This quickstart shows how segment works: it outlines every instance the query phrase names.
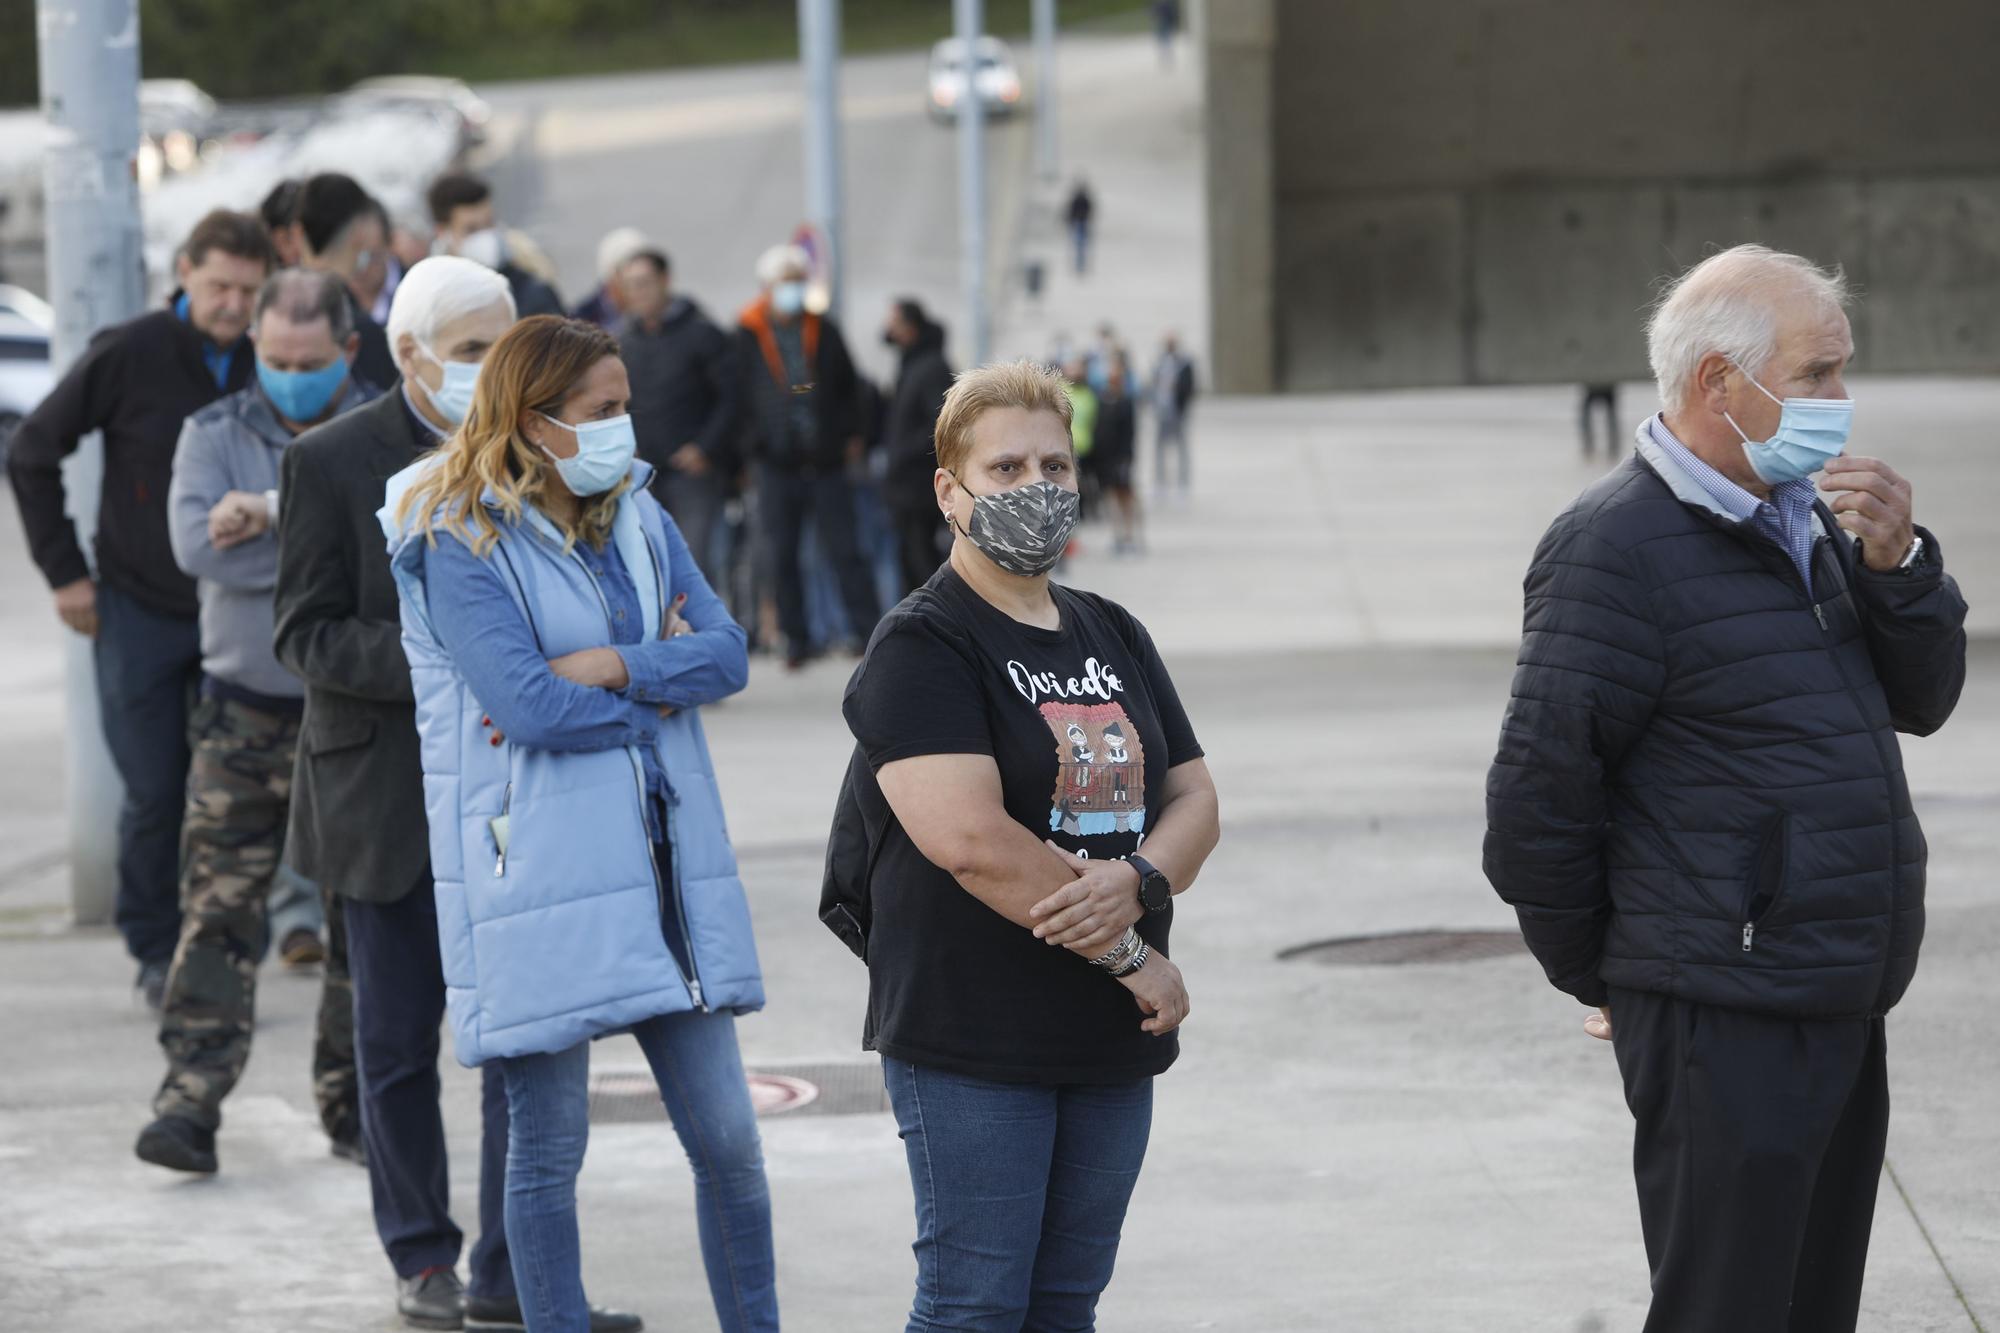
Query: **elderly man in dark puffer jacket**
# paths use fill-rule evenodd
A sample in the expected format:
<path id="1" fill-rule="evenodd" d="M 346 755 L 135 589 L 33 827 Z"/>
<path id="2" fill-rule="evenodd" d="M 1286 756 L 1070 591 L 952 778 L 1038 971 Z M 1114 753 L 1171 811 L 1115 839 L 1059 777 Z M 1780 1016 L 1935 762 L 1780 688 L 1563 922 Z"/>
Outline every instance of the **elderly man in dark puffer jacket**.
<path id="1" fill-rule="evenodd" d="M 1906 785 L 1896 732 L 1929 735 L 1950 716 L 1964 680 L 1964 605 L 1932 533 L 1911 524 L 1911 487 L 1885 462 L 1843 453 L 1853 408 L 1841 379 L 1853 352 L 1843 280 L 1798 257 L 1744 245 L 1706 259 L 1673 284 L 1649 324 L 1650 356 L 1666 410 L 1639 427 L 1636 456 L 1585 491 L 1548 529 L 1529 568 L 1520 661 L 1489 782 L 1485 868 L 1554 986 L 1601 1010 L 1585 1028 L 1612 1041 L 1636 1128 L 1635 1167 L 1654 1295 L 1646 1333 L 1835 1333 L 1854 1329 L 1888 1119 L 1883 1018 L 1911 982 L 1923 929 L 1925 846 Z"/>

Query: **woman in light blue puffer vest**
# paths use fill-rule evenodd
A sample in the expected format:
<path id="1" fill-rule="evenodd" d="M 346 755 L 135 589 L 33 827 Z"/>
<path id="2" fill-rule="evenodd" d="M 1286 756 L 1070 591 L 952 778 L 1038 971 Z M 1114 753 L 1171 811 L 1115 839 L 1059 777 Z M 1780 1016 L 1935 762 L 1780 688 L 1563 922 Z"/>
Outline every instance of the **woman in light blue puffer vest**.
<path id="1" fill-rule="evenodd" d="M 501 1061 L 511 1113 L 505 1219 L 524 1318 L 533 1333 L 585 1333 L 592 1319 L 581 1285 L 574 1188 L 587 1137 L 589 1040 L 626 1030 L 638 1038 L 693 1167 L 704 1261 L 723 1330 L 777 1329 L 768 1186 L 733 1022 L 764 1002 L 750 921 L 697 708 L 741 690 L 747 674 L 745 636 L 705 582 L 672 521 L 644 489 L 652 469 L 634 461 L 627 375 L 610 335 L 584 323 L 541 316 L 519 322 L 486 355 L 468 418 L 441 451 L 392 478 L 382 516 L 402 603 L 404 639 L 416 692 L 448 1009 L 461 1062 Z"/>

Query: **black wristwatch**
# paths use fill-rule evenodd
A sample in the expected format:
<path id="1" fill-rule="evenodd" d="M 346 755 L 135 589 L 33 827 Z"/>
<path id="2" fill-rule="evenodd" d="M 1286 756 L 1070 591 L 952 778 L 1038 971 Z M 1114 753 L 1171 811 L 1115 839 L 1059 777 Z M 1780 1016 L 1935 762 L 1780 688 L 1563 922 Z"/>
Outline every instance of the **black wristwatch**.
<path id="1" fill-rule="evenodd" d="M 1140 902 L 1148 913 L 1157 913 L 1166 910 L 1172 899 L 1172 887 L 1166 876 L 1141 856 L 1134 854 L 1125 858 L 1141 875 L 1139 890 Z"/>

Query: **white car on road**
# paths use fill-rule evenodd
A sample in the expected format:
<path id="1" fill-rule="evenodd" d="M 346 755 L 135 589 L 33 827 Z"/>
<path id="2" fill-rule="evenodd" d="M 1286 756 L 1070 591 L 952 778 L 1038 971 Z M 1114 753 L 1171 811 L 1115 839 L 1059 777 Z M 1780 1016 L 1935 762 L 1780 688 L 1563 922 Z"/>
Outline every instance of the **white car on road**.
<path id="1" fill-rule="evenodd" d="M 54 379 L 49 362 L 49 342 L 54 326 L 53 311 L 44 301 L 22 288 L 0 284 L 0 468 L 4 468 L 9 442 L 20 421 L 40 403 L 54 385 Z"/>
<path id="2" fill-rule="evenodd" d="M 1010 116 L 1017 108 L 1022 98 L 1022 82 L 1010 48 L 999 38 L 984 36 L 978 40 L 976 66 L 971 81 L 987 116 Z M 941 121 L 955 120 L 967 93 L 966 46 L 956 37 L 938 41 L 932 49 L 927 83 L 929 111 L 933 119 Z"/>

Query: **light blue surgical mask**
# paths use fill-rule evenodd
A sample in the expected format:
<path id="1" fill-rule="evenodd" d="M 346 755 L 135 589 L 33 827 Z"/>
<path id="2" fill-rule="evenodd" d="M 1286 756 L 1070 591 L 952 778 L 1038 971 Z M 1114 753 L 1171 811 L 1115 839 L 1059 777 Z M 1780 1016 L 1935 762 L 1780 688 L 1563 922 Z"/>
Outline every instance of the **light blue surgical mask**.
<path id="1" fill-rule="evenodd" d="M 804 309 L 805 297 L 805 285 L 798 281 L 783 281 L 774 285 L 771 294 L 771 302 L 774 309 L 784 316 L 796 316 Z"/>
<path id="2" fill-rule="evenodd" d="M 570 458 L 561 458 L 546 450 L 566 487 L 577 497 L 600 495 L 612 489 L 629 474 L 636 451 L 636 440 L 631 415 L 577 423 L 568 423 L 538 412 L 547 421 L 575 434 L 578 446 L 577 453 Z"/>
<path id="3" fill-rule="evenodd" d="M 1742 438 L 1747 461 L 1760 479 L 1770 486 L 1807 478 L 1845 450 L 1851 430 L 1855 404 L 1849 399 L 1779 398 L 1742 370 L 1745 378 L 1782 408 L 1775 435 L 1764 441 L 1753 441 L 1727 412 L 1725 418 Z"/>
<path id="4" fill-rule="evenodd" d="M 435 389 L 425 386 L 432 403 L 453 425 L 461 424 L 470 410 L 481 364 L 442 359 L 426 343 L 418 342 L 417 347 L 444 372 L 441 386 Z"/>
<path id="5" fill-rule="evenodd" d="M 282 418 L 295 423 L 314 422 L 325 412 L 348 377 L 348 364 L 344 358 L 337 357 L 326 366 L 313 371 L 288 371 L 273 369 L 259 359 L 256 364 L 256 373 L 261 390 Z"/>

